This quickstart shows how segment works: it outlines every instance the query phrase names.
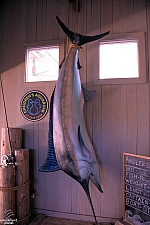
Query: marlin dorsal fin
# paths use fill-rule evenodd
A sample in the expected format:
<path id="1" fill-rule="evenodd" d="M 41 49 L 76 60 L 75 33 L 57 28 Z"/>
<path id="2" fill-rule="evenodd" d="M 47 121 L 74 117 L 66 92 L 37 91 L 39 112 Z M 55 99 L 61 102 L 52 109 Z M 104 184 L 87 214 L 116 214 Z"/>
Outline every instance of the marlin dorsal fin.
<path id="1" fill-rule="evenodd" d="M 48 138 L 49 136 L 48 144 L 48 148 L 47 157 L 44 163 L 40 168 L 39 171 L 42 172 L 53 172 L 59 170 L 60 170 L 58 163 L 56 158 L 54 145 L 53 140 L 53 108 L 54 94 L 55 88 L 54 90 L 51 97 L 50 106 L 50 116 L 49 120 L 50 118 L 49 125 L 49 131 Z"/>

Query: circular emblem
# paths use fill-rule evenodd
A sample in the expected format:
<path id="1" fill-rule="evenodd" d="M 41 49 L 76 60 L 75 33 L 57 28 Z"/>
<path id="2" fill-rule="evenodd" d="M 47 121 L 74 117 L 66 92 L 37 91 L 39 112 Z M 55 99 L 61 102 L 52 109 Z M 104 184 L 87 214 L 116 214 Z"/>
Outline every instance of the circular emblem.
<path id="1" fill-rule="evenodd" d="M 46 96 L 41 92 L 35 90 L 27 92 L 22 98 L 20 104 L 21 112 L 24 118 L 28 120 L 33 122 L 38 121 L 44 118 L 48 111 L 48 100 Z"/>

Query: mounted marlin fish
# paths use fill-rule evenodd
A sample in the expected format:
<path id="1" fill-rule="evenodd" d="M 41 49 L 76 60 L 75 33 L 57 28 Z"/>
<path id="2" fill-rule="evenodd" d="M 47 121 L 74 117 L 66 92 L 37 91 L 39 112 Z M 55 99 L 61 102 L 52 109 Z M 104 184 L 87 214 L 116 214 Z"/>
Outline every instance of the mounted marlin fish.
<path id="1" fill-rule="evenodd" d="M 40 171 L 55 171 L 60 169 L 80 183 L 86 193 L 88 198 L 91 205 L 96 224 L 97 222 L 94 210 L 89 191 L 89 179 L 93 182 L 100 192 L 103 192 L 100 185 L 99 170 L 99 166 L 94 149 L 91 142 L 87 132 L 84 119 L 83 110 L 84 101 L 89 99 L 95 92 L 89 92 L 82 88 L 80 78 L 79 71 L 77 67 L 78 57 L 78 51 L 82 45 L 96 40 L 103 37 L 109 33 L 109 32 L 94 36 L 84 36 L 80 34 L 74 33 L 68 29 L 58 17 L 56 17 L 59 24 L 62 29 L 66 34 L 72 43 L 70 47 L 71 47 L 67 57 L 60 71 L 59 77 L 54 91 L 51 98 L 50 110 L 49 139 L 49 147 L 47 157 L 44 164 L 40 169 Z"/>

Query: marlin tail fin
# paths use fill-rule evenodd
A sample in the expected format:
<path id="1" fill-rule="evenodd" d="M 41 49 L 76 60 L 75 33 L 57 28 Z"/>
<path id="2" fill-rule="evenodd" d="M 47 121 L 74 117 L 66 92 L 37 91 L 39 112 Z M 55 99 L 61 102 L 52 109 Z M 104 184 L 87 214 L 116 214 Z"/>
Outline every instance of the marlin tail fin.
<path id="1" fill-rule="evenodd" d="M 82 46 L 84 44 L 97 40 L 107 35 L 107 33 L 108 35 L 110 31 L 97 35 L 93 36 L 86 36 L 76 33 L 75 33 L 68 29 L 64 23 L 56 16 L 56 18 L 60 26 L 66 35 L 67 35 L 71 42 L 77 44 L 78 46 Z"/>

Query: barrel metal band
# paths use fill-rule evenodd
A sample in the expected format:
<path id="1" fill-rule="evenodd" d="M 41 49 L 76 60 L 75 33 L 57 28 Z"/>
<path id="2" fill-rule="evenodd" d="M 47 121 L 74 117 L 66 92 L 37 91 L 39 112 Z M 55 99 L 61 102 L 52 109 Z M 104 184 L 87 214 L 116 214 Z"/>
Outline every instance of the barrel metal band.
<path id="1" fill-rule="evenodd" d="M 0 190 L 1 192 L 14 191 L 21 189 L 29 185 L 31 181 L 29 180 L 28 182 L 22 185 L 17 186 L 8 188 L 6 187 L 0 187 Z"/>

